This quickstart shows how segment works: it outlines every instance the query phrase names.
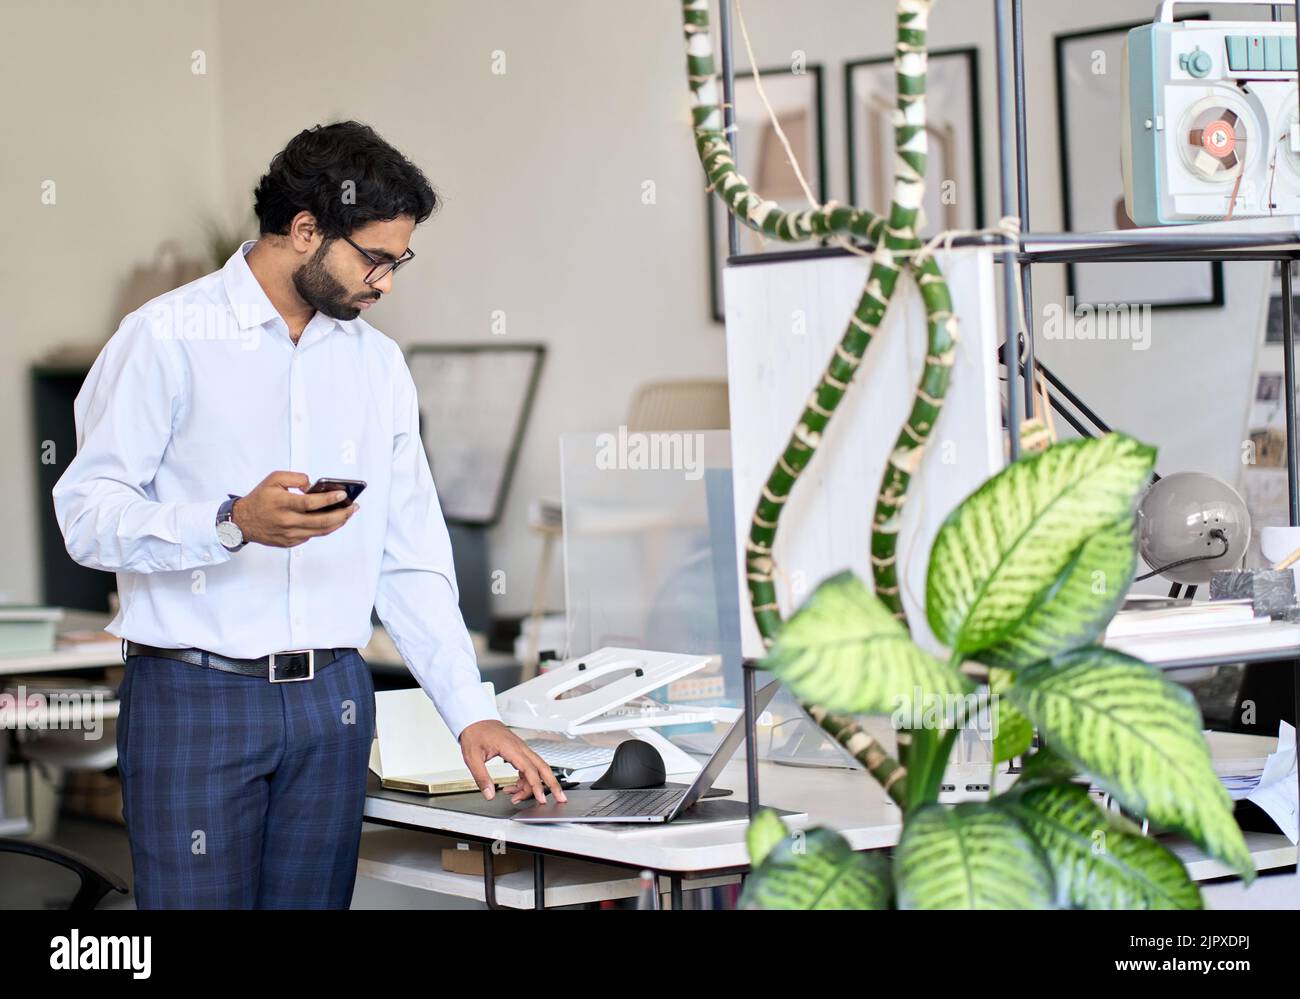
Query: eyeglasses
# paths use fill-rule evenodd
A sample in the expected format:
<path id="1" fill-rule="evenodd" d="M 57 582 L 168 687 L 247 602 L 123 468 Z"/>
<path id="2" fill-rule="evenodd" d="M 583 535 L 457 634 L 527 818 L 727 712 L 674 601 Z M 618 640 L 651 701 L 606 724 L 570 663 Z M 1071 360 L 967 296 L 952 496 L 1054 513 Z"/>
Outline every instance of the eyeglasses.
<path id="1" fill-rule="evenodd" d="M 394 260 L 385 260 L 378 257 L 361 247 L 348 237 L 344 235 L 342 238 L 366 258 L 373 265 L 363 281 L 368 285 L 372 285 L 410 260 L 415 256 L 409 246 L 402 256 Z"/>

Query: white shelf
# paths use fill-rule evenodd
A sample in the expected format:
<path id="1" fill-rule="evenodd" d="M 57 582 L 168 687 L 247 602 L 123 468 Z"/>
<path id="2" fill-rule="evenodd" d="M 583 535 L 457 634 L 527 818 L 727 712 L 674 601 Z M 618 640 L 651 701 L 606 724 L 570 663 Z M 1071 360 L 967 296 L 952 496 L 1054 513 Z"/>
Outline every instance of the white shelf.
<path id="1" fill-rule="evenodd" d="M 1247 846 L 1255 862 L 1259 872 L 1296 865 L 1297 861 L 1297 848 L 1284 835 L 1254 832 L 1244 833 Z M 1193 880 L 1202 881 L 1224 877 L 1237 877 L 1236 872 L 1206 855 L 1198 846 L 1182 839 L 1162 840 L 1183 862 Z"/>
<path id="2" fill-rule="evenodd" d="M 371 827 L 363 831 L 357 875 L 434 893 L 485 902 L 483 876 L 451 873 L 441 869 L 441 848 L 455 846 L 457 840 L 414 831 Z M 549 857 L 545 858 L 546 902 L 547 907 L 568 906 L 636 896 L 640 889 L 636 870 L 565 858 Z M 523 853 L 524 865 L 520 870 L 495 877 L 496 901 L 511 908 L 534 909 L 532 854 Z M 737 883 L 738 877 L 733 875 L 688 882 L 688 890 Z M 660 892 L 670 891 L 669 879 L 661 877 Z M 476 843 L 471 849 L 482 850 Z"/>

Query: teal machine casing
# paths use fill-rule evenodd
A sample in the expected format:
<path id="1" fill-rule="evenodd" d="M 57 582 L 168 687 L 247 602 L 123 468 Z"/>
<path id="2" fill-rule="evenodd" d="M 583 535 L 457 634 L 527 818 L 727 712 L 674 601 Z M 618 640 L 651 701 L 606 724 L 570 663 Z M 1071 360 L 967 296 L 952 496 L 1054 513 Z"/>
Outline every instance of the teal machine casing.
<path id="1" fill-rule="evenodd" d="M 1156 118 L 1156 95 L 1160 84 L 1154 72 L 1155 24 L 1138 27 L 1130 31 L 1124 50 L 1122 73 L 1123 77 L 1125 197 L 1128 214 L 1137 226 L 1155 226 L 1169 223 L 1159 214 L 1161 169 L 1159 145 L 1154 131 L 1142 127 L 1142 123 Z"/>
<path id="2" fill-rule="evenodd" d="M 1184 224 L 1237 218 L 1300 214 L 1300 132 L 1297 109 L 1295 24 L 1265 21 L 1174 21 L 1172 0 L 1161 6 L 1155 23 L 1132 29 L 1125 44 L 1122 72 L 1123 162 L 1126 210 L 1137 226 Z M 1220 145 L 1195 141 L 1213 129 Z"/>

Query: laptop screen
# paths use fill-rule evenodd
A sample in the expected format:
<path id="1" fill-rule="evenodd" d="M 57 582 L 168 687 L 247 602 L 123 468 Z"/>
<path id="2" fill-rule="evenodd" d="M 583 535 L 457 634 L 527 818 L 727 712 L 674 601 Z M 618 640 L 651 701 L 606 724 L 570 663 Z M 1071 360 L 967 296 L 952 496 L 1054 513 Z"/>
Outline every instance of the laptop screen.
<path id="1" fill-rule="evenodd" d="M 677 807 L 670 815 L 670 819 L 690 808 L 711 788 L 746 736 L 745 725 L 745 716 L 743 712 L 736 719 L 713 754 L 695 779 Z M 772 682 L 755 693 L 754 702 L 755 716 L 764 711 L 779 687 L 780 682 Z"/>

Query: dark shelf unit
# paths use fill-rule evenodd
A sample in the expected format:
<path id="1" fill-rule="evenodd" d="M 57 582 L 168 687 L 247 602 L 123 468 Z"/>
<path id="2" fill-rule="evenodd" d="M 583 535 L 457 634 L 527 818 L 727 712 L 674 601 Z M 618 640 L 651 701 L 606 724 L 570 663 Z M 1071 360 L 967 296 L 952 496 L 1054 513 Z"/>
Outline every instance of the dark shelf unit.
<path id="1" fill-rule="evenodd" d="M 1092 434 L 1061 400 L 1066 396 L 1102 433 L 1109 429 L 1079 398 L 1035 360 L 1032 264 L 1107 261 L 1251 260 L 1288 262 L 1300 259 L 1300 218 L 1295 229 L 1270 232 L 1184 232 L 1179 228 L 1096 233 L 1034 233 L 1030 228 L 1023 20 L 1023 0 L 992 0 L 994 9 L 1000 160 L 999 178 L 1002 216 L 1020 218 L 1020 237 L 982 235 L 955 239 L 954 246 L 1003 246 L 1001 255 L 1004 301 L 1002 360 L 1006 375 L 1005 427 L 1019 427 L 1022 402 L 1026 412 L 1032 412 L 1035 374 L 1042 370 L 1059 395 L 1048 395 L 1051 403 L 1081 434 Z M 1294 294 L 1291 266 L 1281 266 L 1286 456 L 1290 526 L 1300 526 L 1300 469 L 1297 452 Z M 1291 685 L 1295 717 L 1300 719 L 1300 652 L 1245 653 L 1167 664 L 1162 668 L 1292 662 Z M 746 741 L 747 790 L 752 819 L 759 802 L 754 705 L 755 677 L 761 664 L 746 659 L 744 673 L 744 705 L 748 737 Z M 732 37 L 729 0 L 719 0 L 724 125 L 735 156 Z M 737 222 L 730 216 L 728 265 L 743 265 L 848 253 L 843 249 L 829 248 L 747 256 L 737 254 Z M 1019 460 L 1018 433 L 1008 433 L 1010 461 Z M 1272 7 L 1272 20 L 1281 21 L 1284 7 L 1299 10 L 1294 4 L 1259 4 Z M 1020 336 L 1019 306 L 1023 303 L 1028 329 Z M 1020 268 L 1020 302 L 1014 268 Z M 1295 43 L 1300 61 L 1300 29 Z"/>
<path id="2" fill-rule="evenodd" d="M 47 605 L 105 613 L 109 611 L 108 597 L 117 589 L 116 574 L 88 568 L 77 563 L 68 555 L 56 517 L 51 494 L 55 485 L 77 452 L 77 445 L 73 403 L 90 369 L 83 364 L 38 364 L 31 368 L 31 398 L 37 453 L 44 456 L 48 441 L 53 445 L 54 462 L 39 461 L 37 469 L 38 548 L 41 567 L 41 601 Z"/>

